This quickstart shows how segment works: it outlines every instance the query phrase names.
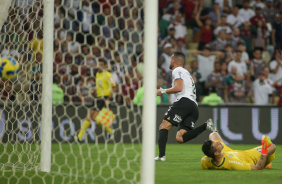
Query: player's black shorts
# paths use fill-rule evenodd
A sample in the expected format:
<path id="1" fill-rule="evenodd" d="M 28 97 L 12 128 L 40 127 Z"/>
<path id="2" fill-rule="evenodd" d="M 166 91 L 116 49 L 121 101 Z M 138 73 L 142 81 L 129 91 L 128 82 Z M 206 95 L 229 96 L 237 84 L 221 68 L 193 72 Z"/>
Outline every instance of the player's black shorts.
<path id="1" fill-rule="evenodd" d="M 87 106 L 89 109 L 94 110 L 100 111 L 103 107 L 106 107 L 106 103 L 105 103 L 108 98 L 109 97 L 105 96 L 103 97 L 95 98 L 92 103 L 91 103 L 88 105 Z"/>
<path id="2" fill-rule="evenodd" d="M 168 111 L 165 113 L 164 120 L 166 120 L 172 124 L 174 126 L 178 126 L 178 130 L 183 129 L 188 130 L 190 129 L 191 131 L 194 127 L 194 125 L 198 119 L 199 115 L 198 107 L 196 103 L 191 100 L 187 98 L 184 97 L 179 100 L 173 103 L 173 105 L 169 107 Z"/>

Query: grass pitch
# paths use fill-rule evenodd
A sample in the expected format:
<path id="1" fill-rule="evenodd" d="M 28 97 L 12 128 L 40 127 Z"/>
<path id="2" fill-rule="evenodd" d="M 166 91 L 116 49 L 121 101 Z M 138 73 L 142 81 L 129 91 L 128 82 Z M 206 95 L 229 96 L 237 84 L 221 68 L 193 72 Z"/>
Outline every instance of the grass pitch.
<path id="1" fill-rule="evenodd" d="M 53 161 L 52 168 L 52 172 L 48 174 L 34 170 L 25 171 L 20 167 L 15 168 L 1 167 L 0 174 L 0 184 L 4 184 L 8 183 L 13 184 L 28 184 L 32 183 L 37 184 L 46 183 L 48 184 L 77 183 L 81 184 L 86 183 L 104 184 L 105 183 L 136 183 L 140 181 L 141 145 L 121 144 L 110 144 L 106 145 L 102 144 L 98 145 L 92 144 L 52 144 L 52 157 Z M 167 162 L 156 162 L 155 184 L 161 184 L 208 183 L 228 183 L 269 183 L 273 184 L 282 182 L 282 145 L 277 145 L 276 158 L 274 159 L 272 168 L 261 171 L 207 171 L 201 170 L 200 161 L 203 155 L 201 151 L 201 145 L 189 144 L 180 145 L 176 144 L 169 144 L 167 147 Z M 8 153 L 15 149 L 15 145 L 0 145 L 0 163 L 7 163 Z M 258 145 L 229 145 L 233 149 L 244 150 L 252 148 Z M 10 163 L 16 163 L 18 158 L 14 155 Z"/>

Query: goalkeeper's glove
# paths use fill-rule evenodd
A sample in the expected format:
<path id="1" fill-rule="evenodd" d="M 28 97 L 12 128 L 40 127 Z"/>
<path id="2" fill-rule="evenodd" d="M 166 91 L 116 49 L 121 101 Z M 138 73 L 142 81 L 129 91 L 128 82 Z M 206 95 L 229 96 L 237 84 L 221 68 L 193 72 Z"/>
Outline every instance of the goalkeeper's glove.
<path id="1" fill-rule="evenodd" d="M 270 147 L 272 143 L 270 139 L 270 137 L 263 135 L 262 138 L 261 143 L 262 145 L 261 154 L 266 155 L 267 155 L 268 151 L 269 146 Z"/>

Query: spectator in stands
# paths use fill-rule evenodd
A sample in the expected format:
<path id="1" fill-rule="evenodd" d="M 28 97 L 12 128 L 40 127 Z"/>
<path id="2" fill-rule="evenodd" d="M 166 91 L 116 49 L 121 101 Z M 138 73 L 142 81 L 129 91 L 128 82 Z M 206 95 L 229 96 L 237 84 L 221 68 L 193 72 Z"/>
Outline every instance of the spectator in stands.
<path id="1" fill-rule="evenodd" d="M 252 2 L 250 4 L 251 7 L 260 7 L 262 9 L 266 8 L 265 7 L 265 5 L 263 1 L 264 0 L 252 0 Z"/>
<path id="2" fill-rule="evenodd" d="M 194 22 L 195 12 L 197 5 L 199 2 L 200 1 L 204 1 L 202 0 L 183 0 L 180 2 L 184 5 L 183 6 L 185 13 L 185 18 L 187 27 L 192 27 L 192 26 Z"/>
<path id="3" fill-rule="evenodd" d="M 204 89 L 205 84 L 204 84 L 209 74 L 211 74 L 213 70 L 215 61 L 218 60 L 221 54 L 221 52 L 217 52 L 213 51 L 213 52 L 207 47 L 205 47 L 203 51 L 199 51 L 197 50 L 191 51 L 191 54 L 195 56 L 197 56 L 199 70 L 198 71 L 201 75 L 201 79 L 199 80 L 200 86 L 201 84 L 203 91 L 205 88 Z M 208 94 L 207 91 L 204 91 L 202 95 L 206 95 Z M 196 67 L 190 68 L 193 70 L 197 69 Z"/>
<path id="4" fill-rule="evenodd" d="M 201 84 L 199 82 L 201 79 L 201 75 L 198 70 L 199 66 L 198 68 L 198 62 L 197 60 L 193 60 L 192 62 L 191 60 L 190 70 L 191 71 L 189 71 L 192 76 L 193 77 L 196 88 L 196 100 L 199 101 L 200 101 L 200 95 L 203 94 L 203 90 Z"/>
<path id="5" fill-rule="evenodd" d="M 195 20 L 200 28 L 201 36 L 201 40 L 198 47 L 198 50 L 203 50 L 204 46 L 212 41 L 213 37 L 212 18 L 208 17 L 204 20 L 204 24 L 200 19 L 200 15 L 202 11 L 202 7 L 197 11 L 196 16 Z M 220 16 L 218 11 L 218 17 Z"/>
<path id="6" fill-rule="evenodd" d="M 186 38 L 187 33 L 187 29 L 185 25 L 183 25 L 182 20 L 183 14 L 179 12 L 175 17 L 175 21 L 173 23 L 169 25 L 169 29 L 170 27 L 174 27 L 175 29 L 175 39 L 182 38 Z"/>
<path id="7" fill-rule="evenodd" d="M 138 82 L 130 77 L 129 75 L 124 75 L 124 81 L 121 87 L 122 89 L 122 93 L 125 100 L 126 105 L 130 105 L 132 101 L 134 98 L 136 92 L 138 88 Z"/>
<path id="8" fill-rule="evenodd" d="M 4 82 L 1 78 L 0 80 L 0 97 L 1 101 L 11 101 L 9 100 L 13 101 L 15 99 L 13 87 L 13 82 L 9 81 L 11 80 L 5 81 Z"/>
<path id="9" fill-rule="evenodd" d="M 267 21 L 272 25 L 273 25 L 273 24 L 276 19 L 276 15 L 279 14 L 279 10 L 273 6 L 273 0 L 266 0 L 266 6 L 263 10 L 263 14 Z"/>
<path id="10" fill-rule="evenodd" d="M 174 37 L 175 33 L 175 28 L 174 27 L 170 27 L 168 30 L 168 34 L 161 42 L 160 46 L 162 47 L 166 46 L 164 45 L 169 42 L 170 38 L 176 38 Z"/>
<path id="11" fill-rule="evenodd" d="M 244 0 L 243 3 L 243 9 L 242 7 L 239 11 L 239 16 L 243 17 L 244 18 L 244 22 L 246 22 L 250 21 L 250 20 L 254 15 L 255 17 L 255 12 L 250 8 L 250 4 L 249 0 Z"/>
<path id="12" fill-rule="evenodd" d="M 231 68 L 231 72 L 229 72 L 228 76 L 225 76 L 225 82 L 227 86 L 227 89 L 230 89 L 230 86 L 234 84 L 235 82 L 236 77 L 237 73 L 237 68 L 234 64 Z"/>
<path id="13" fill-rule="evenodd" d="M 221 29 L 219 32 L 218 37 L 215 39 L 217 40 L 215 40 L 210 43 L 205 46 L 208 47 L 213 51 L 220 51 L 225 49 L 226 43 L 226 31 L 225 29 Z"/>
<path id="14" fill-rule="evenodd" d="M 247 67 L 246 63 L 241 61 L 242 53 L 240 50 L 236 50 L 236 53 L 235 60 L 231 61 L 228 65 L 228 72 L 231 73 L 232 66 L 236 66 L 237 70 L 237 73 L 244 77 L 246 77 L 247 71 Z"/>
<path id="15" fill-rule="evenodd" d="M 169 72 L 170 71 L 169 66 L 170 68 L 171 53 L 171 49 L 172 45 L 169 43 L 167 43 L 164 47 L 164 51 L 161 56 L 162 66 L 163 69 L 167 72 Z"/>
<path id="16" fill-rule="evenodd" d="M 91 32 L 92 27 L 92 23 L 93 25 L 95 19 L 94 16 L 92 8 L 90 4 L 89 0 L 83 0 L 82 3 L 82 9 L 77 12 L 77 18 L 79 22 L 76 23 L 76 26 L 79 27 L 79 30 L 82 30 L 82 33 L 78 33 L 76 39 L 79 43 L 88 43 L 90 46 L 93 42 L 93 39 L 91 35 L 86 35 Z"/>
<path id="17" fill-rule="evenodd" d="M 226 44 L 230 44 L 232 46 L 233 50 L 236 50 L 238 45 L 241 44 L 245 44 L 245 42 L 240 36 L 240 29 L 238 28 L 234 28 L 233 31 L 233 36 L 232 34 L 231 42 Z"/>
<path id="18" fill-rule="evenodd" d="M 246 83 L 243 79 L 243 76 L 238 73 L 237 73 L 235 78 L 235 82 L 234 83 L 230 85 L 229 89 L 230 95 L 230 101 L 233 103 L 244 103 L 245 101 L 245 97 L 247 93 Z"/>
<path id="19" fill-rule="evenodd" d="M 272 86 L 267 82 L 269 81 L 265 80 L 265 77 L 263 73 L 262 72 L 254 82 L 253 84 L 254 90 L 254 104 L 257 105 L 268 105 L 269 103 L 269 95 L 272 94 L 273 90 Z"/>
<path id="20" fill-rule="evenodd" d="M 70 54 L 74 54 L 78 52 L 79 50 L 79 44 L 78 42 L 74 40 L 73 35 L 73 33 L 69 32 L 68 31 L 66 38 L 65 45 L 66 43 L 66 51 L 70 53 Z"/>
<path id="21" fill-rule="evenodd" d="M 228 23 L 230 27 L 234 28 L 238 28 L 244 21 L 245 23 L 245 19 L 238 14 L 239 12 L 239 8 L 238 6 L 234 6 L 232 9 L 232 14 L 228 15 L 227 18 L 226 22 Z"/>
<path id="22" fill-rule="evenodd" d="M 212 87 L 210 91 L 210 94 L 209 95 L 204 97 L 202 101 L 202 104 L 207 104 L 211 106 L 216 106 L 220 104 L 223 104 L 223 99 L 219 96 L 218 95 L 215 87 Z"/>
<path id="23" fill-rule="evenodd" d="M 167 11 L 167 13 L 171 15 L 171 21 L 174 22 L 175 18 L 176 17 L 178 13 L 184 13 L 182 6 L 179 1 L 175 1 L 172 3 L 172 7 L 170 7 Z M 184 17 L 180 18 L 182 19 L 181 22 L 184 23 L 185 23 Z"/>
<path id="24" fill-rule="evenodd" d="M 175 51 L 183 53 L 185 56 L 186 59 L 187 57 L 187 50 L 184 44 L 184 38 L 180 38 L 176 40 L 176 44 Z"/>
<path id="25" fill-rule="evenodd" d="M 277 20 L 273 23 L 272 36 L 272 40 L 273 46 L 277 49 L 282 49 L 282 33 L 281 35 L 282 31 L 282 12 L 281 10 L 278 16 L 277 15 Z"/>
<path id="26" fill-rule="evenodd" d="M 250 22 L 244 22 L 242 26 L 240 28 L 241 34 L 241 38 L 245 41 L 246 49 L 247 53 L 250 55 L 252 54 L 253 48 L 252 42 L 253 40 L 252 41 L 253 36 L 254 28 L 251 24 Z"/>
<path id="27" fill-rule="evenodd" d="M 247 52 L 246 53 L 246 48 L 244 43 L 238 43 L 237 48 L 238 51 L 239 49 L 242 53 L 241 62 L 245 62 L 246 64 L 249 63 L 249 56 Z"/>
<path id="28" fill-rule="evenodd" d="M 253 54 L 254 58 L 251 61 L 251 65 L 253 72 L 254 70 L 254 75 L 255 79 L 259 77 L 262 73 L 264 68 L 266 67 L 266 63 L 262 60 L 262 53 L 261 49 L 257 48 L 255 49 L 254 50 Z"/>
<path id="29" fill-rule="evenodd" d="M 117 52 L 115 52 L 114 55 L 114 59 L 115 60 L 111 61 L 111 73 L 114 79 L 116 84 L 120 84 L 122 81 L 122 79 L 125 74 L 127 70 L 127 67 L 126 66 L 121 60 L 120 54 Z M 135 56 L 132 56 L 131 60 L 134 62 L 135 60 L 136 62 Z"/>
<path id="30" fill-rule="evenodd" d="M 228 75 L 228 66 L 227 62 L 222 62 L 221 65 L 221 72 L 219 72 L 223 75 L 221 76 L 225 76 L 224 77 Z"/>
<path id="31" fill-rule="evenodd" d="M 82 104 L 87 104 L 91 105 L 93 101 L 94 97 L 93 96 L 94 92 L 95 82 L 92 81 L 94 80 L 93 78 L 89 78 L 87 77 L 81 76 L 79 82 L 78 80 L 77 89 L 78 95 L 80 99 L 80 102 L 84 103 Z"/>
<path id="32" fill-rule="evenodd" d="M 280 88 L 279 93 L 279 99 L 277 104 L 278 106 L 282 106 L 282 88 Z M 282 79 L 281 77 L 280 82 Z"/>
<path id="33" fill-rule="evenodd" d="M 175 52 L 177 48 L 175 47 L 177 47 L 176 44 L 176 39 L 174 38 L 170 38 L 169 43 L 170 45 L 171 43 L 171 53 L 174 53 Z M 179 39 L 184 41 L 184 38 L 177 38 Z M 186 48 L 185 51 L 186 53 Z"/>
<path id="34" fill-rule="evenodd" d="M 224 78 L 220 72 L 221 70 L 221 66 L 219 62 L 215 62 L 214 64 L 214 68 L 213 72 L 209 75 L 208 76 L 205 83 L 205 88 L 211 90 L 212 87 L 215 87 L 217 93 L 221 98 L 226 100 L 226 86 L 227 88 Z"/>
<path id="35" fill-rule="evenodd" d="M 81 67 L 81 71 L 83 75 L 92 76 L 94 75 L 96 66 L 97 66 L 97 62 L 94 60 L 93 55 L 89 54 L 88 53 L 86 57 L 84 57 L 84 59 L 80 66 Z"/>
<path id="36" fill-rule="evenodd" d="M 254 32 L 253 39 L 253 47 L 258 48 L 262 48 L 260 49 L 265 50 L 266 48 L 266 40 L 268 35 L 267 33 L 267 29 L 265 25 L 264 25 L 262 20 L 258 20 L 257 23 L 256 32 Z"/>
<path id="37" fill-rule="evenodd" d="M 229 26 L 226 21 L 226 15 L 222 14 L 224 15 L 221 15 L 221 17 L 218 22 L 218 26 L 214 29 L 214 33 L 213 31 L 214 36 L 218 37 L 219 33 L 222 29 L 226 31 L 227 32 L 232 32 L 231 28 Z"/>
<path id="38" fill-rule="evenodd" d="M 224 9 L 225 8 L 228 6 L 228 7 L 232 7 L 232 1 L 230 0 L 215 0 L 215 4 L 216 2 L 219 6 L 222 12 Z"/>
<path id="39" fill-rule="evenodd" d="M 255 16 L 253 16 L 250 20 L 251 24 L 255 26 L 257 26 L 258 20 L 261 20 L 263 24 L 263 26 L 266 26 L 267 21 L 263 14 L 262 15 L 262 10 L 263 8 L 261 6 L 257 5 L 255 7 Z"/>
<path id="40" fill-rule="evenodd" d="M 63 61 L 59 66 L 58 70 L 58 74 L 62 75 L 65 74 L 69 74 L 71 70 L 70 64 L 72 63 L 72 56 L 70 54 L 66 54 L 64 59 Z"/>
<path id="41" fill-rule="evenodd" d="M 220 9 L 217 3 L 213 3 L 213 9 L 208 12 L 207 17 L 210 17 L 212 21 L 212 24 L 213 28 L 217 27 L 220 22 L 220 20 L 221 14 Z"/>
<path id="42" fill-rule="evenodd" d="M 274 58 L 273 56 L 272 60 L 269 65 L 270 67 L 271 72 L 273 75 L 273 77 L 272 77 L 274 81 L 276 81 L 282 78 L 282 64 L 281 51 L 279 50 L 275 50 L 274 54 Z M 280 81 L 276 84 L 276 88 L 278 89 L 279 92 L 282 88 L 282 81 Z"/>
<path id="43" fill-rule="evenodd" d="M 203 89 L 203 93 L 199 95 L 206 95 L 208 94 L 208 90 L 203 86 L 205 86 L 205 82 L 207 79 L 208 75 L 212 73 L 214 66 L 215 61 L 220 57 L 221 53 L 222 52 L 213 52 L 207 47 L 205 47 L 203 51 L 191 51 L 191 54 L 195 56 L 197 56 L 199 70 L 197 71 L 201 74 L 201 78 L 199 81 L 199 85 L 201 85 L 201 89 Z"/>

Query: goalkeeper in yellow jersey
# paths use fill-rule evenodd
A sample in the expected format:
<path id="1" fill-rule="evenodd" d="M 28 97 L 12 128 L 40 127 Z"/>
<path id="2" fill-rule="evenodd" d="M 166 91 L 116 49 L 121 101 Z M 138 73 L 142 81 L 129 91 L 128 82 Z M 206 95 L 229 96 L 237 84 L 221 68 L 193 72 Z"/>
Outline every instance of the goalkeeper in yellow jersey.
<path id="1" fill-rule="evenodd" d="M 225 170 L 261 170 L 265 168 L 270 168 L 272 165 L 272 161 L 275 157 L 276 146 L 271 142 L 270 138 L 266 136 L 262 136 L 261 145 L 252 149 L 243 151 L 239 150 L 233 150 L 224 144 L 220 136 L 217 132 L 214 132 L 209 135 L 209 140 L 204 142 L 202 149 L 203 153 L 207 156 L 202 157 L 201 164 L 202 169 Z"/>
<path id="2" fill-rule="evenodd" d="M 78 139 L 81 141 L 87 129 L 89 128 L 91 119 L 92 120 L 94 120 L 96 124 L 104 128 L 110 134 L 114 133 L 112 132 L 114 131 L 110 128 L 114 120 L 115 122 L 115 116 L 111 110 L 107 108 L 106 109 L 106 104 L 110 104 L 109 103 L 115 90 L 115 83 L 112 77 L 110 72 L 106 70 L 107 66 L 105 60 L 101 59 L 100 61 L 99 59 L 99 66 L 98 71 L 96 74 L 96 89 L 97 99 L 94 101 L 97 103 L 92 104 L 86 118 L 85 119 L 81 129 L 78 135 Z"/>

